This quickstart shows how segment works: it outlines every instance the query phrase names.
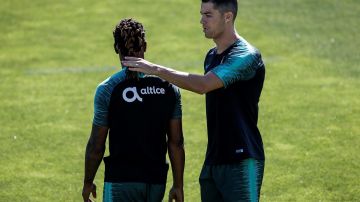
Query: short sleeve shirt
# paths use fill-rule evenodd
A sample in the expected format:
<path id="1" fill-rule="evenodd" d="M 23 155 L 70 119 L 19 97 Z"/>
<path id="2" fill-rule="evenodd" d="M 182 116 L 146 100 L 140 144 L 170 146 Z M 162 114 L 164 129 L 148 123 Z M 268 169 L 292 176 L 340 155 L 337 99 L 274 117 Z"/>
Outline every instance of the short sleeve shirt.
<path id="1" fill-rule="evenodd" d="M 258 50 L 250 44 L 245 39 L 241 38 L 236 41 L 230 47 L 220 54 L 217 54 L 216 48 L 211 49 L 208 53 L 205 59 L 204 66 L 205 73 L 211 72 L 217 76 L 223 83 L 225 87 L 206 93 L 206 106 L 208 137 L 208 144 L 205 164 L 224 164 L 235 163 L 247 158 L 264 159 L 264 153 L 262 140 L 260 132 L 257 127 L 258 113 L 258 104 L 265 76 L 265 67 Z"/>
<path id="2" fill-rule="evenodd" d="M 125 81 L 126 75 L 126 69 L 123 69 L 108 78 L 98 85 L 95 93 L 94 104 L 94 113 L 93 124 L 98 126 L 102 126 L 109 127 L 109 106 L 112 93 L 113 89 L 121 82 Z M 175 119 L 181 118 L 182 114 L 181 97 L 179 89 L 176 86 L 172 85 L 174 91 L 176 95 L 176 105 L 175 105 L 172 118 Z M 140 78 L 144 78 L 147 76 L 141 75 Z"/>

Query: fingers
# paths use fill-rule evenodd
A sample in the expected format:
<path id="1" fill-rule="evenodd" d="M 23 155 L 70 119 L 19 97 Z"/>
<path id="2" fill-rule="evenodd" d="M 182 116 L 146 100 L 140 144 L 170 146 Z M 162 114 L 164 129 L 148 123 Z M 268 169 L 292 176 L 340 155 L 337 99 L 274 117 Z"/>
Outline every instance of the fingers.
<path id="1" fill-rule="evenodd" d="M 84 185 L 83 192 L 82 191 L 83 201 L 86 202 L 90 202 L 94 201 L 90 199 L 90 194 L 92 194 L 92 195 L 95 199 L 97 195 L 96 192 L 96 185 L 94 184 L 90 184 L 92 185 Z"/>
<path id="2" fill-rule="evenodd" d="M 124 60 L 121 62 L 123 67 L 128 67 L 128 70 L 132 71 L 141 72 L 145 74 L 151 74 L 156 75 L 156 69 L 153 64 L 143 59 L 139 58 L 132 58 L 135 60 Z"/>
<path id="3" fill-rule="evenodd" d="M 84 202 L 88 202 L 92 200 L 89 198 L 90 192 L 89 195 L 85 196 L 87 195 L 83 195 L 83 200 Z"/>
<path id="4" fill-rule="evenodd" d="M 128 70 L 137 72 L 141 72 L 141 70 L 142 69 L 138 68 L 129 67 Z"/>
<path id="5" fill-rule="evenodd" d="M 175 202 L 183 202 L 182 196 L 181 193 L 179 193 L 175 191 L 170 191 L 169 196 L 168 202 L 173 202 L 175 199 Z"/>
<path id="6" fill-rule="evenodd" d="M 178 202 L 183 202 L 183 201 L 179 195 L 174 195 L 176 196 L 169 197 L 169 202 L 175 202 L 173 201 Z"/>
<path id="7" fill-rule="evenodd" d="M 121 62 L 123 66 L 129 67 L 129 69 L 132 68 L 134 68 L 138 66 L 138 62 L 134 61 L 123 61 Z"/>
<path id="8" fill-rule="evenodd" d="M 125 57 L 125 60 L 121 61 L 121 62 L 123 66 L 132 67 L 137 67 L 138 63 L 141 59 L 142 58 L 132 57 Z"/>
<path id="9" fill-rule="evenodd" d="M 170 190 L 168 200 L 168 202 L 173 202 L 173 200 L 175 197 L 176 196 L 173 190 Z"/>
<path id="10" fill-rule="evenodd" d="M 141 60 L 141 58 L 135 57 L 133 57 L 125 56 L 125 60 L 128 61 L 136 61 Z"/>
<path id="11" fill-rule="evenodd" d="M 90 192 L 85 189 L 84 188 L 82 194 L 83 200 L 84 202 L 88 202 L 89 200 L 89 198 Z"/>
<path id="12" fill-rule="evenodd" d="M 174 197 L 170 194 L 169 197 L 168 202 L 173 202 Z"/>
<path id="13" fill-rule="evenodd" d="M 96 198 L 97 194 L 96 193 L 96 186 L 97 185 L 93 184 L 92 189 L 92 191 L 91 191 L 94 198 Z"/>
<path id="14" fill-rule="evenodd" d="M 88 202 L 89 199 L 87 198 L 89 197 L 83 196 L 83 200 L 84 202 Z"/>

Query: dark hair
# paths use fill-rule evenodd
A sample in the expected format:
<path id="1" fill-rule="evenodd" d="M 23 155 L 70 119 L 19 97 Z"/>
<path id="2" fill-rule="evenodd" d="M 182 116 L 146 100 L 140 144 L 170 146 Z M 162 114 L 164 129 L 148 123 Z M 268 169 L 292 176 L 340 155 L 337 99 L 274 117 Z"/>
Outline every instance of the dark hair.
<path id="1" fill-rule="evenodd" d="M 238 4 L 237 0 L 202 0 L 202 3 L 207 3 L 209 2 L 214 4 L 214 8 L 220 11 L 222 14 L 226 12 L 232 12 L 234 16 L 233 20 L 235 20 L 236 16 L 237 16 Z"/>
<path id="2" fill-rule="evenodd" d="M 114 42 L 114 49 L 117 54 L 121 54 L 123 57 L 126 56 L 136 56 L 136 52 L 137 53 L 141 51 L 145 51 L 146 47 L 145 35 L 145 31 L 142 24 L 131 18 L 125 18 L 127 19 L 122 19 L 116 26 L 113 32 Z M 137 78 L 137 73 L 135 72 L 127 71 L 127 78 Z"/>
<path id="3" fill-rule="evenodd" d="M 146 47 L 145 35 L 145 31 L 142 24 L 131 18 L 128 18 L 121 20 L 116 26 L 113 32 L 114 40 L 114 48 L 116 53 L 119 54 L 119 53 L 124 56 L 135 56 L 135 53 L 139 52 Z"/>

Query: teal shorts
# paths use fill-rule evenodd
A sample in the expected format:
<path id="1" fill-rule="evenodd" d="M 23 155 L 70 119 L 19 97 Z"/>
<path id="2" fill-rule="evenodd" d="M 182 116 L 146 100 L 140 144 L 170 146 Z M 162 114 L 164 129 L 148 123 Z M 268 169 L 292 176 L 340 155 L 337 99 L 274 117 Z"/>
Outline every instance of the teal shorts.
<path id="1" fill-rule="evenodd" d="M 202 202 L 255 202 L 259 201 L 260 193 L 262 182 L 264 170 L 264 160 L 246 159 L 241 162 L 236 164 L 216 165 L 204 165 L 201 172 L 199 180 L 201 189 L 201 198 Z"/>
<path id="2" fill-rule="evenodd" d="M 157 184 L 135 183 L 118 183 L 104 182 L 103 197 L 103 202 L 161 202 L 164 196 L 166 186 L 163 184 Z"/>

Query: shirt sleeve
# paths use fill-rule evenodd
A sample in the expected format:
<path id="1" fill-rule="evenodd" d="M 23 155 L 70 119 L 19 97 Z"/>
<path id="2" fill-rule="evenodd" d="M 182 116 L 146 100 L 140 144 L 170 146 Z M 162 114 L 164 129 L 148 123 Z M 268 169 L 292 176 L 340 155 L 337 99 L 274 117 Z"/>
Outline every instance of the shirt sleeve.
<path id="1" fill-rule="evenodd" d="M 240 80 L 248 80 L 254 77 L 256 73 L 257 66 L 255 53 L 247 52 L 245 53 L 241 51 L 236 51 L 229 53 L 229 55 L 225 56 L 224 60 L 222 63 L 211 70 L 217 77 L 221 79 L 223 83 L 225 88 L 232 84 L 233 83 Z"/>
<path id="2" fill-rule="evenodd" d="M 108 112 L 110 97 L 110 93 L 111 92 L 107 91 L 106 86 L 102 85 L 99 85 L 96 90 L 94 101 L 94 113 L 93 124 L 99 126 L 103 126 L 108 127 Z"/>
<path id="3" fill-rule="evenodd" d="M 173 86 L 175 92 L 176 100 L 176 101 L 173 114 L 172 117 L 174 119 L 180 119 L 182 116 L 182 111 L 181 96 L 180 91 L 178 87 Z"/>

